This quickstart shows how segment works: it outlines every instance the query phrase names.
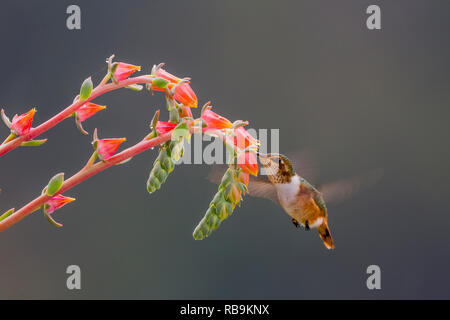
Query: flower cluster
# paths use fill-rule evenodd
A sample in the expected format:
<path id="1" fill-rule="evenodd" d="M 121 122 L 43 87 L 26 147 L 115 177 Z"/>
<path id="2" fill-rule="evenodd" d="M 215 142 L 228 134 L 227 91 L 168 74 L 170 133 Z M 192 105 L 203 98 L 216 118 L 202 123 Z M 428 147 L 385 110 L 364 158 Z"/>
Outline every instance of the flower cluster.
<path id="1" fill-rule="evenodd" d="M 149 193 L 155 192 L 165 182 L 184 152 L 184 143 L 190 141 L 191 135 L 196 133 L 212 135 L 222 140 L 232 153 L 232 160 L 204 217 L 196 228 L 193 235 L 195 239 L 203 239 L 220 226 L 221 222 L 231 215 L 242 199 L 244 194 L 248 192 L 249 176 L 258 174 L 258 164 L 255 156 L 260 143 L 243 127 L 249 123 L 239 120 L 233 122 L 212 110 L 212 106 L 208 103 L 203 107 L 199 118 L 194 117 L 192 109 L 198 107 L 198 99 L 190 84 L 190 78 L 180 78 L 163 69 L 163 64 L 153 66 L 150 74 L 134 78 L 130 78 L 135 72 L 140 71 L 142 67 L 122 62 L 112 62 L 113 56 L 107 60 L 108 70 L 102 81 L 95 88 L 90 77 L 83 81 L 79 93 L 74 100 L 73 104 L 40 127 L 39 134 L 65 118 L 74 117 L 76 125 L 82 133 L 88 134 L 82 127 L 82 123 L 107 107 L 92 102 L 93 98 L 111 90 L 111 88 L 126 88 L 140 91 L 144 87 L 152 92 L 161 92 L 165 95 L 168 113 L 167 121 L 159 121 L 160 112 L 157 110 L 150 126 L 151 131 L 142 141 L 122 152 L 118 153 L 119 148 L 127 138 L 99 138 L 95 128 L 93 135 L 93 152 L 85 167 L 72 177 L 70 183 L 65 182 L 63 173 L 57 174 L 48 182 L 36 204 L 33 208 L 26 206 L 17 212 L 12 208 L 0 216 L 0 226 L 14 214 L 28 214 L 27 210 L 42 209 L 49 222 L 58 227 L 63 226 L 52 218 L 54 212 L 76 199 L 61 194 L 87 178 L 113 165 L 123 163 L 139 153 L 159 145 L 159 153 L 154 162 L 147 181 L 147 189 Z M 33 108 L 26 113 L 14 116 L 11 122 L 2 109 L 1 117 L 10 130 L 10 135 L 0 147 L 0 151 L 7 143 L 10 147 L 14 141 L 20 141 L 13 146 L 40 146 L 45 140 L 32 140 L 37 134 L 32 124 L 36 109 Z"/>

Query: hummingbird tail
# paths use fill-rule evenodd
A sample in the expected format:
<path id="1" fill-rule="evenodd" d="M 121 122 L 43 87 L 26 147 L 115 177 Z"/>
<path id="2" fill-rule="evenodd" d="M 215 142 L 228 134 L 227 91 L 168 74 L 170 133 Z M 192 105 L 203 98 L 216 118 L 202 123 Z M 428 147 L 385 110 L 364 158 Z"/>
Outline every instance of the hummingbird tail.
<path id="1" fill-rule="evenodd" d="M 326 249 L 334 249 L 334 245 L 333 240 L 331 235 L 330 230 L 326 221 L 324 220 L 321 225 L 317 228 L 319 235 L 323 241 L 325 246 L 328 248 Z"/>

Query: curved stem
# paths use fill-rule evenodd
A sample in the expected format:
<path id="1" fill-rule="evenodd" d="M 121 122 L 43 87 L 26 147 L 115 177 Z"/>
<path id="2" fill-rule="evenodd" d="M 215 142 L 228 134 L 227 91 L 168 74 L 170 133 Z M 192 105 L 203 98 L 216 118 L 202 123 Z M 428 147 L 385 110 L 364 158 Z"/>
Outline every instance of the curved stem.
<path id="1" fill-rule="evenodd" d="M 64 182 L 60 189 L 55 195 L 65 192 L 98 173 L 108 168 L 147 150 L 170 140 L 172 132 L 169 132 L 149 140 L 144 140 L 112 157 L 106 161 L 101 161 L 85 167 Z M 51 197 L 44 194 L 33 200 L 19 210 L 15 212 L 0 222 L 0 232 L 1 232 L 10 227 L 38 209 L 48 201 Z"/>
<path id="2" fill-rule="evenodd" d="M 116 84 L 112 83 L 104 84 L 103 81 L 93 90 L 89 98 L 83 101 L 75 100 L 74 103 L 50 119 L 35 128 L 32 128 L 28 134 L 20 136 L 10 141 L 0 145 L 0 156 L 1 156 L 14 149 L 20 146 L 22 142 L 30 140 L 43 133 L 56 125 L 78 110 L 81 106 L 107 92 L 135 84 L 151 84 L 153 80 L 152 76 L 148 75 L 144 75 L 138 77 L 130 78 L 123 80 Z"/>

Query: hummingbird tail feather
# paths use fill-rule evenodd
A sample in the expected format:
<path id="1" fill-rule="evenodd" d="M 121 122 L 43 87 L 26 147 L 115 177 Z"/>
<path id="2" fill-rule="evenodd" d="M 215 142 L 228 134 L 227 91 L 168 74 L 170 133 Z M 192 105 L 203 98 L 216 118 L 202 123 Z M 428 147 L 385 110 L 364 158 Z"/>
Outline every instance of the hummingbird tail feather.
<path id="1" fill-rule="evenodd" d="M 334 245 L 333 240 L 331 235 L 330 230 L 326 221 L 323 221 L 321 225 L 317 228 L 319 235 L 323 241 L 325 246 L 328 248 L 326 249 L 334 249 Z"/>

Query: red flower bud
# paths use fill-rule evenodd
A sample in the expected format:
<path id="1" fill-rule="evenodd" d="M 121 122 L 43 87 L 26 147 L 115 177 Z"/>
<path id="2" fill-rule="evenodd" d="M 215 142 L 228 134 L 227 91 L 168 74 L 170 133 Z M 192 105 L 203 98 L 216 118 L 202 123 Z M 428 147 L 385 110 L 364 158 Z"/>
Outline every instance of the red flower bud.
<path id="1" fill-rule="evenodd" d="M 194 92 L 188 83 L 180 83 L 182 84 L 176 85 L 175 90 L 174 98 L 180 103 L 184 105 L 189 107 L 196 108 L 198 104 L 198 101 L 196 96 Z"/>
<path id="2" fill-rule="evenodd" d="M 206 124 L 208 126 L 203 130 L 217 130 L 231 128 L 232 124 L 229 120 L 224 117 L 223 117 L 208 109 L 203 112 L 202 119 Z"/>
<path id="3" fill-rule="evenodd" d="M 177 123 L 167 122 L 158 121 L 155 129 L 157 133 L 161 135 L 162 134 L 169 132 L 174 129 L 177 125 Z"/>
<path id="4" fill-rule="evenodd" d="M 126 79 L 132 74 L 136 71 L 138 71 L 142 68 L 139 66 L 137 66 L 125 63 L 119 62 L 116 68 L 114 73 L 114 77 L 117 81 L 121 81 Z"/>
<path id="5" fill-rule="evenodd" d="M 257 160 L 254 154 L 252 153 L 244 152 L 246 153 L 240 153 L 238 157 L 238 165 L 244 172 L 252 175 L 257 176 L 258 172 L 258 165 Z"/>
<path id="6" fill-rule="evenodd" d="M 71 202 L 75 200 L 75 198 L 67 197 L 60 194 L 54 196 L 49 200 L 46 202 L 45 207 L 45 211 L 50 214 L 54 212 L 56 210 L 62 207 L 66 204 Z"/>
<path id="7" fill-rule="evenodd" d="M 112 157 L 119 147 L 125 140 L 126 142 L 126 138 L 114 138 L 110 139 L 101 139 L 94 141 L 94 145 L 96 145 L 96 150 L 98 155 L 101 160 L 107 160 Z"/>
<path id="8" fill-rule="evenodd" d="M 34 115 L 36 111 L 35 107 L 28 112 L 19 116 L 15 115 L 13 119 L 10 128 L 13 133 L 20 136 L 26 134 L 30 131 Z"/>
<path id="9" fill-rule="evenodd" d="M 76 116 L 78 121 L 82 122 L 89 118 L 99 111 L 105 109 L 106 107 L 89 102 L 80 107 L 76 112 Z"/>

